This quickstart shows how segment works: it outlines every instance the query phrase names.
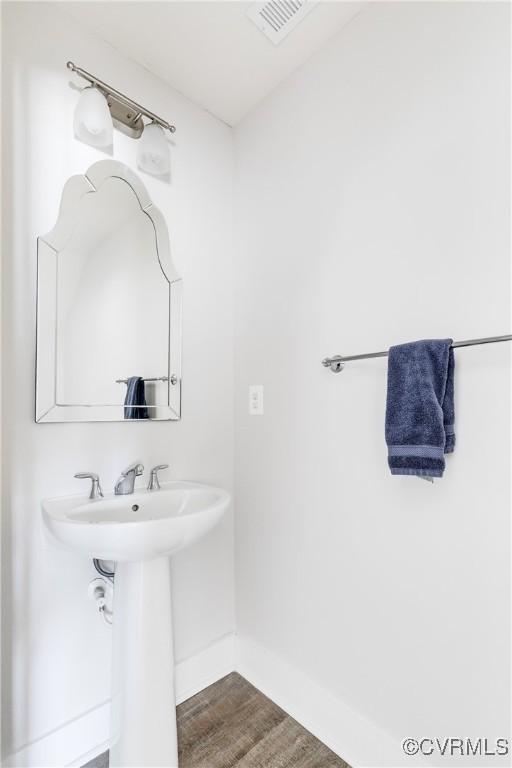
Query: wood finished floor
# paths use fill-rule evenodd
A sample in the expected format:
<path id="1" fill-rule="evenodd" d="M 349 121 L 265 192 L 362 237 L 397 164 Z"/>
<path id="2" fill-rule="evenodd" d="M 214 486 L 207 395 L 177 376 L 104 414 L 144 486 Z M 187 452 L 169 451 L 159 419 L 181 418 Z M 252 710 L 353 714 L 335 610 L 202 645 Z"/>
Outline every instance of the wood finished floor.
<path id="1" fill-rule="evenodd" d="M 177 711 L 180 768 L 350 768 L 347 764 L 237 673 L 232 673 L 178 706 Z M 86 764 L 85 768 L 108 768 L 108 752 Z"/>

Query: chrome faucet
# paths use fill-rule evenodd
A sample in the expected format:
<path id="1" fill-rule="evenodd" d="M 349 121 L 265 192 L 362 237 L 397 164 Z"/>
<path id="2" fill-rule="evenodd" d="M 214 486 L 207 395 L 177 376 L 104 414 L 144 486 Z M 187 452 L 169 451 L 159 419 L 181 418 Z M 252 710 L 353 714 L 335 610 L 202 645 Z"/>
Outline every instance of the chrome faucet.
<path id="1" fill-rule="evenodd" d="M 151 469 L 149 483 L 148 481 L 147 490 L 150 491 L 160 490 L 160 485 L 158 476 L 158 472 L 165 469 L 169 468 L 169 464 L 163 464 L 155 466 Z"/>
<path id="2" fill-rule="evenodd" d="M 122 472 L 114 487 L 114 491 L 115 495 L 125 495 L 132 494 L 134 490 L 135 479 L 143 474 L 144 466 L 140 463 L 136 462 L 129 466 L 124 470 Z"/>
<path id="3" fill-rule="evenodd" d="M 90 479 L 92 482 L 89 499 L 94 500 L 103 497 L 103 493 L 101 488 L 99 476 L 95 473 L 91 472 L 79 472 L 74 475 L 75 478 L 80 479 Z"/>

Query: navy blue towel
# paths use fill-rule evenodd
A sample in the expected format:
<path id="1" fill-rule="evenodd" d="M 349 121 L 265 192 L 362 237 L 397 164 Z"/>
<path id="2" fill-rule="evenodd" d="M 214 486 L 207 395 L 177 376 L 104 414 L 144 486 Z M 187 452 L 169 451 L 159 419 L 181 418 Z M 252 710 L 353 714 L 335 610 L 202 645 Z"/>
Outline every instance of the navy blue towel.
<path id="1" fill-rule="evenodd" d="M 148 419 L 148 411 L 145 396 L 145 388 L 144 379 L 140 377 L 134 376 L 127 379 L 127 390 L 124 405 L 124 418 L 133 420 Z"/>
<path id="2" fill-rule="evenodd" d="M 442 477 L 445 467 L 444 454 L 453 452 L 455 444 L 454 419 L 454 357 L 451 339 L 420 341 L 394 346 L 389 349 L 387 402 L 385 435 L 388 448 L 388 462 L 392 475 L 414 475 L 427 478 Z"/>

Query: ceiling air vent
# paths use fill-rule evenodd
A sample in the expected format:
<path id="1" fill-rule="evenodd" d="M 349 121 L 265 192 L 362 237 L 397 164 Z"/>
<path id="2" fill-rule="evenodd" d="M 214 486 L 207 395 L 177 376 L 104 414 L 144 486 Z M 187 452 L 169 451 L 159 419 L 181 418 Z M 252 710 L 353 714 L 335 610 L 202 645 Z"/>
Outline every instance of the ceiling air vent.
<path id="1" fill-rule="evenodd" d="M 247 12 L 248 16 L 265 35 L 276 45 L 282 41 L 298 24 L 317 4 L 320 0 L 271 0 L 264 3 L 257 2 L 252 5 Z"/>

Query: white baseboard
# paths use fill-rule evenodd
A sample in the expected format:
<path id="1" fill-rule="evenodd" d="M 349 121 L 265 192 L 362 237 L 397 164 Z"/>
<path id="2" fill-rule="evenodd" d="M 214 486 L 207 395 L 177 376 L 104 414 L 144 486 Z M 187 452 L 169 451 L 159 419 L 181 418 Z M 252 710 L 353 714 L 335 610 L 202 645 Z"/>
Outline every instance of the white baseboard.
<path id="1" fill-rule="evenodd" d="M 3 768 L 55 768 L 62 766 L 66 766 L 81 755 L 87 756 L 91 752 L 91 756 L 95 756 L 108 748 L 110 704 L 108 700 L 97 706 L 42 737 L 28 744 L 5 759 L 2 764 Z"/>
<path id="2" fill-rule="evenodd" d="M 353 768 L 396 768 L 412 764 L 402 751 L 401 743 L 309 678 L 302 672 L 247 638 L 237 635 L 235 645 L 235 667 L 240 674 L 349 764 Z"/>
<path id="3" fill-rule="evenodd" d="M 81 766 L 109 748 L 110 710 L 110 702 L 106 701 L 42 737 L 28 744 L 6 758 L 2 764 L 4 768 L 60 768 L 64 766 Z M 175 684 L 177 703 L 181 702 L 230 673 L 234 670 L 234 635 L 230 634 L 221 639 L 192 657 L 177 664 L 175 671 Z"/>
<path id="4" fill-rule="evenodd" d="M 235 670 L 235 634 L 230 634 L 188 659 L 177 664 L 175 671 L 175 686 L 177 705 Z"/>

